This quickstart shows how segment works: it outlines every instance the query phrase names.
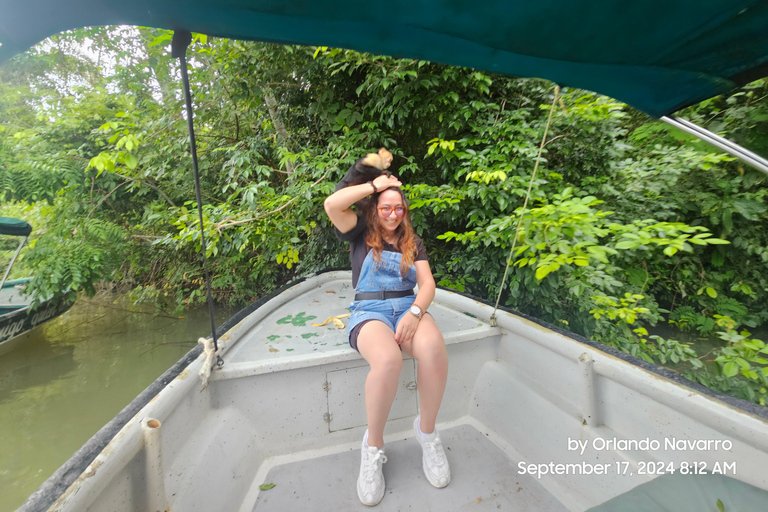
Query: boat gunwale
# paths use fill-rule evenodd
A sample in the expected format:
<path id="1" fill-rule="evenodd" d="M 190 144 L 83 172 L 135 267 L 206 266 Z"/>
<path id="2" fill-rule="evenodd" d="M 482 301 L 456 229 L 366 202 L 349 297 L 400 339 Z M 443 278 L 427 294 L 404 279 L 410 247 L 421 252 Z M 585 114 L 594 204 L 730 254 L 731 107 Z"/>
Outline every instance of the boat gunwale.
<path id="1" fill-rule="evenodd" d="M 631 365 L 650 372 L 678 384 L 726 404 L 741 411 L 757 417 L 764 421 L 768 421 L 768 406 L 761 406 L 750 401 L 732 396 L 709 388 L 697 382 L 688 379 L 679 373 L 667 368 L 648 362 L 643 359 L 626 353 L 614 348 L 589 339 L 583 336 L 545 321 L 500 305 L 499 309 L 505 312 L 524 319 L 571 339 L 598 351 L 619 359 Z M 495 304 L 491 301 L 476 297 L 464 292 L 459 292 L 439 285 L 438 288 L 492 307 Z"/>
<path id="2" fill-rule="evenodd" d="M 128 423 L 165 388 L 201 356 L 203 347 L 198 344 L 148 386 L 110 421 L 100 429 L 37 489 L 16 512 L 46 511 L 58 501 L 88 468 L 88 467 Z M 530 322 L 600 352 L 699 393 L 710 399 L 720 402 L 765 422 L 768 422 L 768 408 L 712 390 L 673 371 L 647 362 L 640 358 L 625 353 L 539 319 L 500 305 L 499 310 Z M 299 285 L 308 280 L 331 272 L 350 271 L 349 267 L 334 267 L 315 272 L 293 280 L 255 301 L 238 312 L 217 328 L 217 332 L 226 333 L 239 324 L 247 317 L 263 306 L 289 289 Z M 466 298 L 492 308 L 493 302 L 445 287 L 437 286 L 440 290 Z M 321 358 L 309 358 L 318 362 L 326 362 Z M 341 355 L 334 352 L 331 357 Z"/>

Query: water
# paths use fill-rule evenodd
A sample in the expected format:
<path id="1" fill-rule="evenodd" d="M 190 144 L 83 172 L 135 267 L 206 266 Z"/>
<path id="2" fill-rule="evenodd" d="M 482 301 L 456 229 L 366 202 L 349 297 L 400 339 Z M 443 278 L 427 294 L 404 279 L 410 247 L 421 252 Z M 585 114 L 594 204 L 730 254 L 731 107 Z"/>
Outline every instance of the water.
<path id="1" fill-rule="evenodd" d="M 159 312 L 150 307 L 134 306 L 123 297 L 104 295 L 95 299 L 80 298 L 70 311 L 30 333 L 27 339 L 11 352 L 0 356 L 0 512 L 10 512 L 19 507 L 29 495 L 97 431 L 161 374 L 197 344 L 197 338 L 210 334 L 210 321 L 205 307 L 186 312 L 183 319 Z M 220 325 L 237 310 L 220 308 L 216 313 L 216 324 Z"/>

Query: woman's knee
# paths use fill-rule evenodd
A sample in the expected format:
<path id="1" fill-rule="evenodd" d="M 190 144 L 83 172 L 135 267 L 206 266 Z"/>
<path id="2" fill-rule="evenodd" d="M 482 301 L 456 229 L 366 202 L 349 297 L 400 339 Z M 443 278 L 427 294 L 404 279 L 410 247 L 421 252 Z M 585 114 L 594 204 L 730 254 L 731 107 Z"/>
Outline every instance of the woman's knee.
<path id="1" fill-rule="evenodd" d="M 358 339 L 358 349 L 361 354 L 370 365 L 372 371 L 379 373 L 395 374 L 399 375 L 402 365 L 402 354 L 397 344 L 394 339 L 394 334 L 390 328 L 381 322 L 373 321 L 363 326 Z"/>
<path id="2" fill-rule="evenodd" d="M 421 361 L 447 364 L 447 351 L 444 339 L 441 333 L 433 321 L 421 326 L 414 337 L 412 350 L 414 358 L 421 362 Z"/>
<path id="3" fill-rule="evenodd" d="M 378 373 L 382 373 L 390 375 L 399 375 L 401 371 L 403 362 L 402 355 L 399 349 L 395 348 L 395 351 L 390 350 L 382 351 L 369 361 L 372 370 Z"/>
<path id="4" fill-rule="evenodd" d="M 418 350 L 418 355 L 417 360 L 420 363 L 428 363 L 435 366 L 447 367 L 448 361 L 447 350 L 443 339 L 441 337 L 424 340 Z"/>

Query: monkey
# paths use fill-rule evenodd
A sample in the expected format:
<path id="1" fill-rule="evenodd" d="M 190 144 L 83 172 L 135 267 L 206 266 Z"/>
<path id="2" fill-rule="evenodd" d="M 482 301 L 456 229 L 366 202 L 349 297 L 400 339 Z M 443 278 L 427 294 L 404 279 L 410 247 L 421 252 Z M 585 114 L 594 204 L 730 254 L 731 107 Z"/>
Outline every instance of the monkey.
<path id="1" fill-rule="evenodd" d="M 392 153 L 385 148 L 380 148 L 377 153 L 370 153 L 359 159 L 352 165 L 347 173 L 335 187 L 335 191 L 350 186 L 358 185 L 372 180 L 382 174 L 392 176 L 390 172 L 386 170 L 391 164 L 393 157 Z"/>
<path id="2" fill-rule="evenodd" d="M 389 167 L 393 159 L 393 155 L 385 148 L 380 148 L 377 153 L 369 153 L 359 162 L 363 165 L 374 167 L 382 171 Z"/>

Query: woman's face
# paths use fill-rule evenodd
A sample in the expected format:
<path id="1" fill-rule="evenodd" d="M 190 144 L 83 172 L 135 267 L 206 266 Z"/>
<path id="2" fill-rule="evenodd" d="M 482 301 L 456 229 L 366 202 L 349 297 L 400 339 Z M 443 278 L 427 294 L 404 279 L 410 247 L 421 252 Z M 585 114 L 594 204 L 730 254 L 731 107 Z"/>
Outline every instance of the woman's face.
<path id="1" fill-rule="evenodd" d="M 399 192 L 395 190 L 386 190 L 378 197 L 377 212 L 378 218 L 381 225 L 387 234 L 393 234 L 397 228 L 402 222 L 405 214 L 405 206 L 403 203 L 402 198 Z"/>

